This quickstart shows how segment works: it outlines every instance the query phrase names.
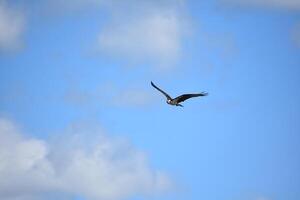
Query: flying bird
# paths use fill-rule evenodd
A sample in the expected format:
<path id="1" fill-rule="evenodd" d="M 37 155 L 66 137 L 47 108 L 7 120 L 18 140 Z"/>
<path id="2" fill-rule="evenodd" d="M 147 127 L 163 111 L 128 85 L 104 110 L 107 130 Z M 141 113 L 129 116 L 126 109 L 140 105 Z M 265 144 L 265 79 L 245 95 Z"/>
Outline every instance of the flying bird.
<path id="1" fill-rule="evenodd" d="M 173 98 L 161 89 L 159 88 L 151 81 L 151 85 L 156 89 L 166 96 L 167 100 L 167 104 L 172 105 L 179 106 L 183 107 L 184 106 L 179 103 L 183 102 L 188 99 L 194 97 L 205 96 L 209 94 L 205 92 L 204 92 L 192 94 L 184 94 L 177 97 L 173 99 Z"/>

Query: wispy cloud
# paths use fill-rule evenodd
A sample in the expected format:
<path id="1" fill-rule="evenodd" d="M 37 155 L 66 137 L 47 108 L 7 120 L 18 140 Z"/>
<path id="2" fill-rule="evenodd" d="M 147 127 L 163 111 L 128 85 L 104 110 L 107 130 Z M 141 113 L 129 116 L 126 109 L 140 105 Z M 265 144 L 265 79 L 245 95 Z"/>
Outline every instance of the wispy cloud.
<path id="1" fill-rule="evenodd" d="M 256 198 L 254 199 L 256 200 L 271 200 L 271 199 L 264 196 L 260 196 Z"/>
<path id="2" fill-rule="evenodd" d="M 263 195 L 258 195 L 260 196 L 257 196 L 251 199 L 256 200 L 270 200 L 272 199 L 268 197 Z"/>
<path id="3" fill-rule="evenodd" d="M 298 23 L 298 25 L 297 23 L 293 29 L 292 27 L 291 36 L 292 40 L 296 46 L 300 48 L 300 23 Z"/>
<path id="4" fill-rule="evenodd" d="M 295 12 L 299 12 L 300 10 L 300 0 L 263 0 L 265 1 L 257 0 L 220 0 L 221 3 L 225 5 L 229 5 L 234 6 L 245 8 L 255 8 L 268 9 L 278 11 L 289 11 L 286 13 Z M 296 45 L 300 47 L 300 30 L 299 25 L 296 25 L 295 27 L 291 29 L 292 34 L 291 35 L 291 39 Z"/>
<path id="5" fill-rule="evenodd" d="M 119 106 L 137 106 L 139 107 L 148 105 L 152 102 L 153 96 L 151 94 L 144 90 L 138 89 L 129 89 L 121 92 L 113 98 L 113 104 Z"/>
<path id="6" fill-rule="evenodd" d="M 45 0 L 47 1 L 38 2 L 39 5 L 42 6 L 45 11 L 49 14 L 51 13 L 52 15 L 54 14 L 58 15 L 67 14 L 72 14 L 83 11 L 89 10 L 93 8 L 99 9 L 98 8 L 104 5 L 105 0 L 104 1 L 102 0 Z"/>
<path id="7" fill-rule="evenodd" d="M 240 6 L 259 7 L 272 8 L 279 9 L 296 10 L 300 10 L 300 1 L 298 0 L 263 0 L 265 1 L 257 0 L 222 0 L 223 2 L 233 4 Z"/>
<path id="8" fill-rule="evenodd" d="M 19 49 L 22 45 L 22 36 L 24 32 L 25 24 L 25 18 L 23 13 L 19 10 L 10 6 L 6 1 L 2 0 L 0 0 L 0 51 L 4 52 L 9 51 L 11 51 Z"/>
<path id="9" fill-rule="evenodd" d="M 0 118 L 0 199 L 20 199 L 20 200 L 37 198 L 44 199 L 52 195 L 59 197 L 64 197 L 80 195 L 89 199 L 123 199 L 135 195 L 143 195 L 157 193 L 164 191 L 170 187 L 170 180 L 161 172 L 150 168 L 144 153 L 134 148 L 129 142 L 119 139 L 109 137 L 103 133 L 103 130 L 96 127 L 74 125 L 68 128 L 58 139 L 49 141 L 33 138 L 25 137 L 14 123 L 6 119 Z"/>
<path id="10" fill-rule="evenodd" d="M 98 105 L 103 104 L 107 106 L 122 107 L 143 107 L 149 105 L 155 97 L 155 95 L 149 91 L 143 88 L 139 87 L 134 87 L 130 86 L 128 87 L 119 87 L 113 84 L 109 83 L 98 87 L 97 89 L 88 91 L 80 89 L 79 87 L 73 87 L 66 91 L 64 98 L 66 102 L 76 106 L 84 107 L 88 105 Z"/>

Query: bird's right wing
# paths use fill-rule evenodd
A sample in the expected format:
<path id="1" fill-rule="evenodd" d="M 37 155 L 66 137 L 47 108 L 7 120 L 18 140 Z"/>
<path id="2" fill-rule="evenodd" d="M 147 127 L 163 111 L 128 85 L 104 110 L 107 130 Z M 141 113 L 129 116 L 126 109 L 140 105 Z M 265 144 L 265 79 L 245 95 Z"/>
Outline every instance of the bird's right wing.
<path id="1" fill-rule="evenodd" d="M 165 95 L 168 100 L 172 100 L 172 98 L 165 92 L 159 88 L 151 81 L 151 85 L 156 89 Z"/>

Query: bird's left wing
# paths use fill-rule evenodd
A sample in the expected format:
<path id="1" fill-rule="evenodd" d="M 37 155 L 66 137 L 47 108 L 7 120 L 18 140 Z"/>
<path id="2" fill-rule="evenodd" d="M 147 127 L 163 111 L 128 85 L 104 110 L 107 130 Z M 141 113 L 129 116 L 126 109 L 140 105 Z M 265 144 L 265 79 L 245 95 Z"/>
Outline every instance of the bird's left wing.
<path id="1" fill-rule="evenodd" d="M 184 94 L 179 96 L 174 99 L 175 102 L 179 103 L 184 101 L 188 99 L 193 97 L 204 96 L 208 95 L 208 93 L 204 92 L 200 93 L 194 94 Z"/>
<path id="2" fill-rule="evenodd" d="M 165 95 L 168 100 L 169 100 L 173 99 L 165 92 L 161 89 L 159 88 L 151 81 L 151 85 L 156 89 Z"/>

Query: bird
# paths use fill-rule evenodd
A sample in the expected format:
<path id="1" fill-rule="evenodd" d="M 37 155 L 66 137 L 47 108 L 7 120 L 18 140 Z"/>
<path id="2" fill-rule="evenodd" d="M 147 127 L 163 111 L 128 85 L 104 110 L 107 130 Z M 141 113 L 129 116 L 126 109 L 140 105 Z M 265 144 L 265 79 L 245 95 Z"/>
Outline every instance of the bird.
<path id="1" fill-rule="evenodd" d="M 156 89 L 166 96 L 167 100 L 166 103 L 170 105 L 183 107 L 183 105 L 179 103 L 183 102 L 188 99 L 193 97 L 206 96 L 209 94 L 206 92 L 197 93 L 191 94 L 184 94 L 179 96 L 175 98 L 173 98 L 164 91 L 158 87 L 151 81 L 151 85 Z"/>

